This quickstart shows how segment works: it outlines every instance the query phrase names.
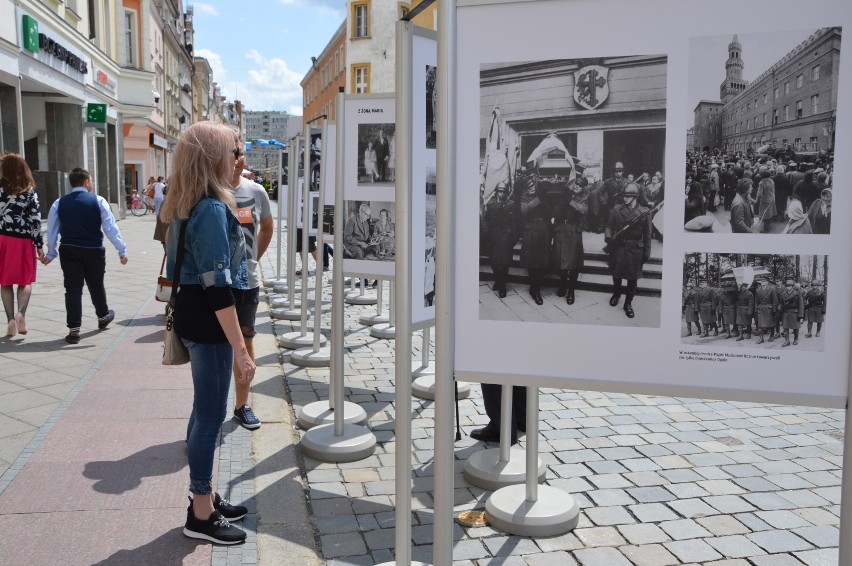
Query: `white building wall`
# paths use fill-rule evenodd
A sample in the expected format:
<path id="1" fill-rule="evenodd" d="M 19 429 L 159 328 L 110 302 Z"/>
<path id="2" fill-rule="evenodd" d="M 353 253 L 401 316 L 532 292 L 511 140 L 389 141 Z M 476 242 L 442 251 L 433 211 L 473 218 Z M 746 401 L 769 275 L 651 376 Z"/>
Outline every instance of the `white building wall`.
<path id="1" fill-rule="evenodd" d="M 396 23 L 399 19 L 399 0 L 372 0 L 370 17 L 369 38 L 352 38 L 352 0 L 348 3 L 347 40 L 347 80 L 346 93 L 352 92 L 352 65 L 370 63 L 370 93 L 390 93 L 395 91 L 395 35 Z"/>

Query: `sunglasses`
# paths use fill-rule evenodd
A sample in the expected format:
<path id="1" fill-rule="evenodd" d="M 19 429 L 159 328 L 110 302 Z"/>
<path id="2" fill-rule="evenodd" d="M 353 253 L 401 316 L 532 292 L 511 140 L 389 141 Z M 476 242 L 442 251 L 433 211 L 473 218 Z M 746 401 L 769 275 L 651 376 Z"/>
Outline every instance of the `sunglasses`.
<path id="1" fill-rule="evenodd" d="M 242 157 L 240 156 L 244 155 L 243 151 L 237 148 L 236 148 L 232 150 L 233 155 L 237 158 Z"/>

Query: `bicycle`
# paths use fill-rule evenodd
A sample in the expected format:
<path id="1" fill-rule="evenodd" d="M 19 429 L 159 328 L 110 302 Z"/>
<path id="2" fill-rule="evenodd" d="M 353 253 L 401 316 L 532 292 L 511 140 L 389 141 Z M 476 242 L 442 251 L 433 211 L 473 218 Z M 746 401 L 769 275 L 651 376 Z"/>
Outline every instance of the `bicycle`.
<path id="1" fill-rule="evenodd" d="M 130 209 L 131 213 L 135 216 L 143 216 L 148 213 L 149 206 L 137 192 L 132 193 Z"/>

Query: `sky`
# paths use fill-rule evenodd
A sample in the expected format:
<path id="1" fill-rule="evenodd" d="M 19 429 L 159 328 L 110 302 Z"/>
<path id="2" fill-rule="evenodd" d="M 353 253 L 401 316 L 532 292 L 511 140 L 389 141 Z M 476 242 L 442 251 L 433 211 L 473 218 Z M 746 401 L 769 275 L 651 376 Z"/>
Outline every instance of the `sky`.
<path id="1" fill-rule="evenodd" d="M 719 87 L 725 77 L 725 63 L 728 57 L 728 45 L 734 37 L 732 33 L 728 35 L 691 38 L 689 48 L 689 91 L 688 118 L 690 125 L 693 121 L 695 107 L 700 100 L 720 100 Z M 739 42 L 742 46 L 741 57 L 744 64 L 743 71 L 743 79 L 748 83 L 755 79 L 817 30 L 815 29 L 800 29 L 796 30 L 781 30 L 768 33 L 737 33 Z"/>
<path id="2" fill-rule="evenodd" d="M 311 56 L 318 57 L 346 17 L 347 0 L 243 0 L 239 2 L 224 0 L 184 1 L 184 5 L 194 6 L 194 55 L 208 59 L 213 72 L 213 80 L 218 83 L 228 101 L 241 100 L 248 111 L 285 111 L 294 115 L 302 115 L 302 92 L 300 82 L 311 67 Z"/>

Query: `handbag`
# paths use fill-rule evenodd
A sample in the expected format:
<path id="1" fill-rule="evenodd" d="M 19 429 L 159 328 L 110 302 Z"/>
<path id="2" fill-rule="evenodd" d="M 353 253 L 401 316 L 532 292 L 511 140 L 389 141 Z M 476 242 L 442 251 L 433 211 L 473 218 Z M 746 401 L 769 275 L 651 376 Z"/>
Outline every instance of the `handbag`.
<path id="1" fill-rule="evenodd" d="M 188 217 L 181 225 L 177 250 L 174 277 L 166 311 L 166 325 L 164 338 L 163 365 L 182 365 L 190 361 L 188 350 L 174 329 L 174 314 L 176 302 L 176 292 L 179 286 L 180 275 L 183 259 L 186 229 L 188 222 Z"/>
<path id="2" fill-rule="evenodd" d="M 155 296 L 155 299 L 160 302 L 169 302 L 172 288 L 172 281 L 164 276 L 164 269 L 166 258 L 165 253 L 161 265 L 161 269 L 158 277 Z"/>

